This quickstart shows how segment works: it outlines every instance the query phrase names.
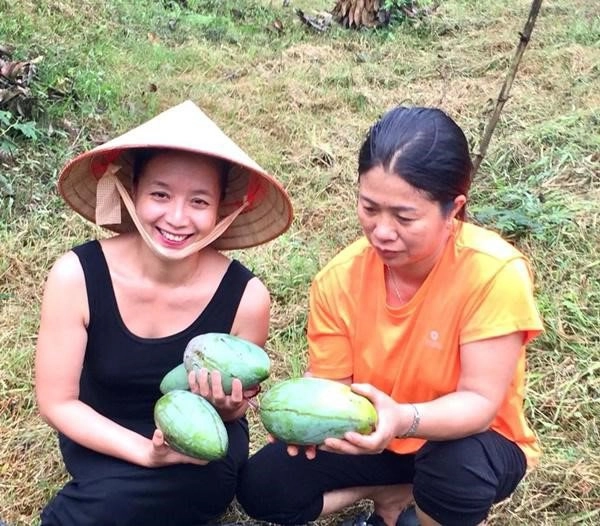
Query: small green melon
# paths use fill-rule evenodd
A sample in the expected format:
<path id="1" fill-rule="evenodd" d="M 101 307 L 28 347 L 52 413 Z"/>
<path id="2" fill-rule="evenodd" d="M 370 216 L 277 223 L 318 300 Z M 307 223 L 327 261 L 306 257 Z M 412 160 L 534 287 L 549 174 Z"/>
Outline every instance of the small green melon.
<path id="1" fill-rule="evenodd" d="M 228 435 L 222 420 L 214 407 L 205 399 L 189 391 L 179 390 L 172 390 L 159 398 L 154 407 L 154 418 L 156 427 L 162 431 L 166 441 L 172 449 L 192 457 L 205 460 L 217 460 L 222 458 L 226 455 L 228 448 Z"/>

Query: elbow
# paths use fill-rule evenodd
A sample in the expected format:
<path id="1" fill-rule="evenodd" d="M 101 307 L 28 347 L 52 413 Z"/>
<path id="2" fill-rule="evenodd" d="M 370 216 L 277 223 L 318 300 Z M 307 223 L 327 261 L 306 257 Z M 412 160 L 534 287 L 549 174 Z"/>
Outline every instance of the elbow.
<path id="1" fill-rule="evenodd" d="M 51 412 L 50 408 L 51 404 L 46 403 L 43 398 L 43 397 L 38 394 L 40 393 L 36 394 L 36 401 L 38 413 L 41 418 L 48 424 L 52 425 L 50 414 Z"/>
<path id="2" fill-rule="evenodd" d="M 51 398 L 45 395 L 37 389 L 36 391 L 36 399 L 37 411 L 42 420 L 52 427 L 56 428 L 55 423 L 55 416 L 57 409 L 60 404 L 53 402 Z"/>
<path id="3" fill-rule="evenodd" d="M 480 433 L 484 432 L 489 430 L 497 414 L 497 408 L 490 407 L 488 410 L 482 410 L 480 418 L 476 420 L 474 427 L 473 434 Z"/>
<path id="4" fill-rule="evenodd" d="M 476 434 L 485 432 L 490 430 L 491 425 L 493 420 L 490 420 L 480 426 L 475 428 L 472 434 Z"/>
<path id="5" fill-rule="evenodd" d="M 471 416 L 464 423 L 470 434 L 475 434 L 484 432 L 489 430 L 497 415 L 500 407 L 500 404 L 493 400 L 479 394 L 475 394 L 475 396 L 472 400 L 471 409 L 469 412 Z"/>

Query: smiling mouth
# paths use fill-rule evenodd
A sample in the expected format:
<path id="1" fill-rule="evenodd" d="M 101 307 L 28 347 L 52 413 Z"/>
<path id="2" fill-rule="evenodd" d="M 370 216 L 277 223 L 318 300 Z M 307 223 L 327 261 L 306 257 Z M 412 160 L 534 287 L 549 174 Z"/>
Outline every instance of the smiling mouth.
<path id="1" fill-rule="evenodd" d="M 167 231 L 157 228 L 157 229 L 162 236 L 167 240 L 173 242 L 181 242 L 190 237 L 191 237 L 191 234 L 180 235 L 171 233 Z"/>

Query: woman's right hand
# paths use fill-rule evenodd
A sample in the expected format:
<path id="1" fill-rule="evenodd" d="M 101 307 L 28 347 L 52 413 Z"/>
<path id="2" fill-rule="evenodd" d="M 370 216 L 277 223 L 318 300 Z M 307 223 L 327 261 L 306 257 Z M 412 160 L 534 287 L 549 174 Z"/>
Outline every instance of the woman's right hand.
<path id="1" fill-rule="evenodd" d="M 156 429 L 150 442 L 149 459 L 148 465 L 151 467 L 160 467 L 175 464 L 187 464 L 206 465 L 209 461 L 199 459 L 182 454 L 170 448 L 168 444 L 164 439 L 163 433 L 158 429 Z"/>

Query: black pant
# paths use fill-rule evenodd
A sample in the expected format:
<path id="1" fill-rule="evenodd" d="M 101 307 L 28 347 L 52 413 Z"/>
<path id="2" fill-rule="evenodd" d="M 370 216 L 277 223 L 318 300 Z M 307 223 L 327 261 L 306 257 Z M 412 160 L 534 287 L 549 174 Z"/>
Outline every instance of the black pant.
<path id="1" fill-rule="evenodd" d="M 216 518 L 223 514 L 234 497 L 241 467 L 247 461 L 249 441 L 247 423 L 244 419 L 226 423 L 229 440 L 229 448 L 226 458 L 203 465 L 179 464 L 158 468 L 147 468 L 131 464 L 114 458 L 92 453 L 88 455 L 86 466 L 78 466 L 77 475 L 63 487 L 43 510 L 41 516 L 41 526 L 199 526 L 218 523 Z M 84 458 L 79 458 L 77 462 L 82 463 Z"/>
<path id="2" fill-rule="evenodd" d="M 320 515 L 323 505 L 323 494 L 340 488 L 413 483 L 414 500 L 423 511 L 444 526 L 464 526 L 477 525 L 487 517 L 492 504 L 503 500 L 511 494 L 525 474 L 526 462 L 524 454 L 517 445 L 492 430 L 460 439 L 426 443 L 416 454 L 400 455 L 387 451 L 377 455 L 342 455 L 318 451 L 315 460 L 309 460 L 302 454 L 291 458 L 282 443 L 268 444 L 252 457 L 242 472 L 237 495 L 238 500 L 248 514 L 256 519 L 281 524 L 300 524 L 315 520 Z"/>

